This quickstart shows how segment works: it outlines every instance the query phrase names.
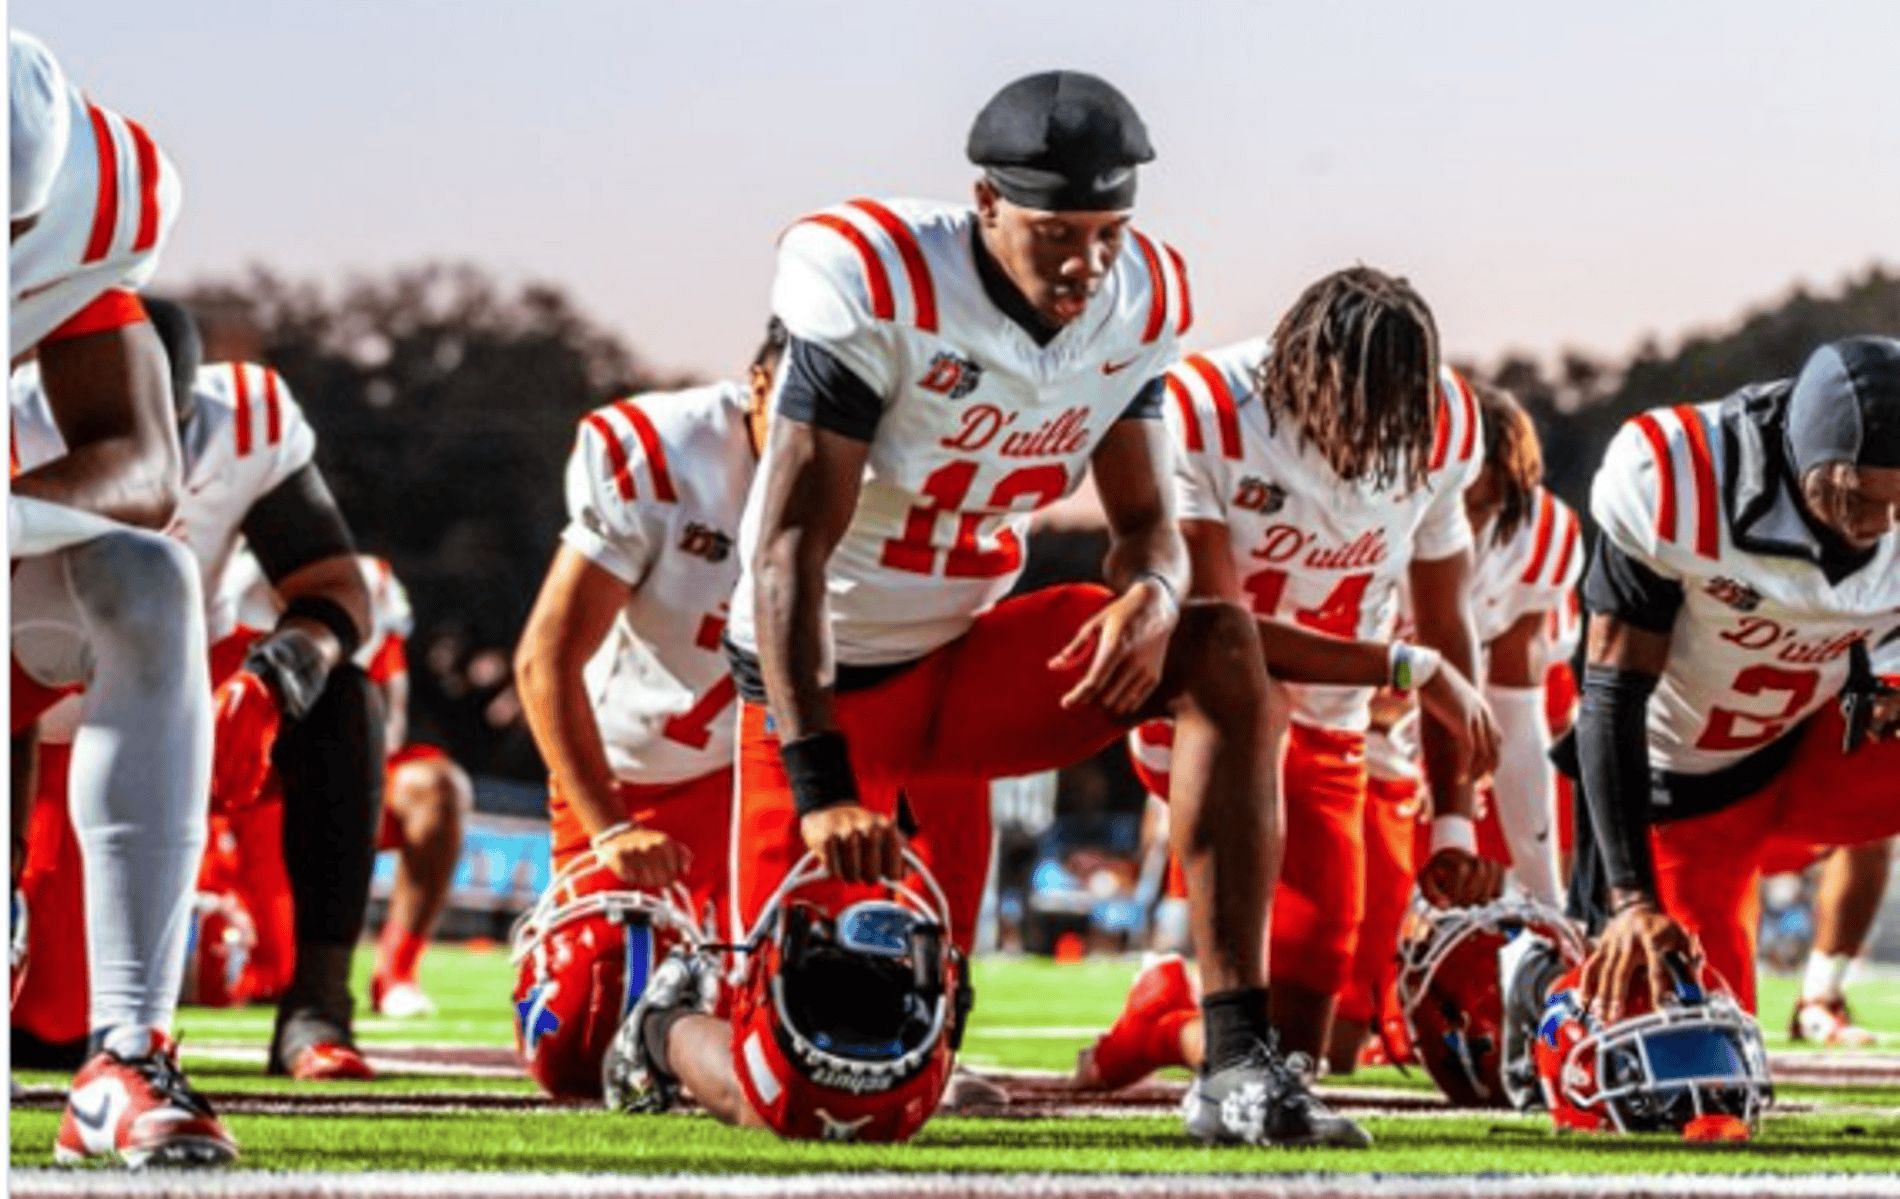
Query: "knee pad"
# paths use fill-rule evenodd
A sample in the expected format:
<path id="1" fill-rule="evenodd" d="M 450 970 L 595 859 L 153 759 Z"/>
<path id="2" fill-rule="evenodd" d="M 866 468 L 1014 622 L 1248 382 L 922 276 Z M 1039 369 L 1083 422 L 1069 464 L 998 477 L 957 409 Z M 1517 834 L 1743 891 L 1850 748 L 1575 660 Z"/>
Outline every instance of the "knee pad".
<path id="1" fill-rule="evenodd" d="M 67 550 L 67 569 L 78 600 L 94 630 L 118 644 L 146 652 L 163 651 L 177 645 L 187 628 L 197 629 L 202 660 L 202 595 L 197 564 L 187 547 L 160 533 L 124 528 Z"/>

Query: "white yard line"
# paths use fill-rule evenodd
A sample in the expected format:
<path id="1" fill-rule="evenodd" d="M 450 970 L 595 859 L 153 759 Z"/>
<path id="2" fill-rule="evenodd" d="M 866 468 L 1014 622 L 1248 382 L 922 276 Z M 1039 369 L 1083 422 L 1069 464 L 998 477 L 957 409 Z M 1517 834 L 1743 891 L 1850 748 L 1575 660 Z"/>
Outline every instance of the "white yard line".
<path id="1" fill-rule="evenodd" d="M 1177 1196 L 1271 1196 L 1289 1199 L 1535 1199 L 1737 1199 L 1761 1195 L 1851 1199 L 1888 1199 L 1900 1183 L 1900 1176 L 1827 1175 L 1708 1177 L 1617 1175 L 1500 1176 L 1496 1175 L 1272 1176 L 1259 1175 L 1109 1175 L 1101 1176 L 860 1173 L 721 1177 L 390 1172 L 289 1174 L 252 1171 L 128 1175 L 119 1173 L 16 1169 L 11 1175 L 11 1192 L 23 1199 L 85 1195 L 244 1199 L 345 1199 L 384 1195 L 418 1199 L 600 1199 L 607 1197 L 701 1196 L 746 1199 L 766 1196 L 859 1199 L 1167 1199 Z"/>

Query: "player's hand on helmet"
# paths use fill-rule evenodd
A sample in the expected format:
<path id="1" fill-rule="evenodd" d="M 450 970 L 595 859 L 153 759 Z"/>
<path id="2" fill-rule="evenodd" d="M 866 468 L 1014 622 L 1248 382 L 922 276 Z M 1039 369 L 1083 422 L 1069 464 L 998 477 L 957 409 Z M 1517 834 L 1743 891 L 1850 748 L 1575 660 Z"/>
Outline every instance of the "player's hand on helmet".
<path id="1" fill-rule="evenodd" d="M 1070 671 L 1088 663 L 1085 674 L 1060 702 L 1065 710 L 1092 702 L 1118 717 L 1133 715 L 1160 683 L 1169 641 L 1180 614 L 1174 597 L 1158 582 L 1142 578 L 1080 626 L 1072 641 L 1047 663 L 1051 670 Z"/>
<path id="2" fill-rule="evenodd" d="M 262 795 L 271 765 L 271 757 L 281 724 L 281 712 L 274 694 L 262 678 L 248 669 L 239 669 L 214 691 L 214 745 L 210 801 L 212 811 L 229 814 L 254 806 Z"/>
<path id="3" fill-rule="evenodd" d="M 862 883 L 899 878 L 903 872 L 903 839 L 894 821 L 889 817 L 853 803 L 845 803 L 824 808 L 804 815 L 800 822 L 801 834 L 809 850 L 823 859 L 832 877 L 847 882 Z"/>
<path id="4" fill-rule="evenodd" d="M 1478 689 L 1455 668 L 1445 663 L 1418 690 L 1420 705 L 1425 714 L 1451 737 L 1457 749 L 1458 782 L 1474 782 L 1491 774 L 1497 767 L 1501 737 L 1493 716 Z"/>
<path id="5" fill-rule="evenodd" d="M 1491 902 L 1501 894 L 1506 870 L 1502 863 L 1482 858 L 1458 846 L 1445 846 L 1433 853 L 1418 873 L 1417 882 L 1421 895 L 1430 903 L 1439 908 L 1476 906 Z"/>
<path id="6" fill-rule="evenodd" d="M 1653 999 L 1669 993 L 1671 985 L 1667 956 L 1676 953 L 1689 962 L 1699 962 L 1702 956 L 1699 943 L 1688 930 L 1665 913 L 1652 898 L 1640 897 L 1620 908 L 1607 924 L 1579 974 L 1579 996 L 1595 1016 L 1608 1024 L 1622 1019 L 1632 986 L 1647 985 Z"/>
<path id="7" fill-rule="evenodd" d="M 597 859 L 630 886 L 654 889 L 670 886 L 678 880 L 690 864 L 691 854 L 687 848 L 664 831 L 634 825 L 604 839 L 593 848 Z"/>

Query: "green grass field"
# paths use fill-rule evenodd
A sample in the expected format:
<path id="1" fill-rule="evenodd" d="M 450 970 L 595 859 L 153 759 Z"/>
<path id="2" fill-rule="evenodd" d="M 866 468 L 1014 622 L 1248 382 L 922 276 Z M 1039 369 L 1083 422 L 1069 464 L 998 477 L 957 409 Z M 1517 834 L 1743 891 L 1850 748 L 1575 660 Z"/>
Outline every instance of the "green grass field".
<path id="1" fill-rule="evenodd" d="M 1336 1084 L 1342 1101 L 1359 1105 L 1378 1143 L 1370 1152 L 1207 1150 L 1187 1146 L 1171 1114 L 1083 1112 L 935 1120 L 910 1146 L 892 1147 L 780 1143 L 766 1134 L 727 1129 L 696 1113 L 634 1118 L 528 1102 L 534 1088 L 525 1078 L 503 1076 L 497 1054 L 466 1074 L 398 1065 L 371 1084 L 293 1084 L 261 1074 L 269 1011 L 188 1009 L 180 1017 L 186 1063 L 198 1085 L 224 1106 L 247 1165 L 264 1169 L 769 1174 L 822 1171 L 1195 1173 L 1352 1171 L 1409 1174 L 1478 1173 L 1791 1173 L 1892 1171 L 1900 1160 L 1900 1088 L 1877 1076 L 1840 1086 L 1781 1085 L 1783 1109 L 1770 1117 L 1759 1140 L 1747 1146 L 1691 1146 L 1666 1138 L 1557 1137 L 1544 1117 L 1392 1110 L 1393 1090 L 1430 1092 L 1424 1076 L 1377 1068 Z M 1078 1048 L 1115 1013 L 1134 964 L 1110 959 L 1062 965 L 1043 960 L 991 958 L 977 963 L 978 1003 L 963 1060 L 976 1068 L 1066 1070 Z M 442 947 L 425 959 L 422 981 L 442 1007 L 434 1020 L 401 1023 L 366 1017 L 359 1028 L 367 1048 L 511 1046 L 510 974 L 504 954 Z M 17 1167 L 49 1164 L 64 1074 L 28 1071 L 15 1075 L 29 1096 L 11 1112 L 11 1162 Z M 1859 1018 L 1870 1027 L 1900 1034 L 1900 984 L 1872 982 L 1855 991 Z M 1764 981 L 1763 1011 L 1772 1049 L 1780 1046 L 1793 983 L 1772 977 Z M 315 1111 L 293 1112 L 290 1103 L 322 1105 Z"/>

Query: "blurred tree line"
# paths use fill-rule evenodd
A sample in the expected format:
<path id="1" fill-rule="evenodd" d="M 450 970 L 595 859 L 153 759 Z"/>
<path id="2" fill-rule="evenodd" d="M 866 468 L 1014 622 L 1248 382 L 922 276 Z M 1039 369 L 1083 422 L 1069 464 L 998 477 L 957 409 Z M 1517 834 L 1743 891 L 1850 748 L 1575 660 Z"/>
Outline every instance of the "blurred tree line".
<path id="1" fill-rule="evenodd" d="M 318 460 L 367 551 L 386 557 L 409 588 L 418 619 L 411 646 L 415 735 L 441 743 L 477 772 L 537 781 L 543 774 L 523 727 L 509 676 L 512 647 L 564 521 L 562 471 L 580 416 L 611 397 L 688 383 L 655 375 L 626 344 L 579 313 L 559 288 L 536 284 L 508 290 L 472 266 L 427 265 L 326 289 L 257 269 L 242 279 L 203 283 L 181 293 L 205 326 L 208 357 L 269 362 L 286 378 L 319 434 Z M 1744 383 L 1792 373 L 1815 344 L 1853 332 L 1900 333 L 1900 276 L 1875 266 L 1830 295 L 1793 294 L 1715 332 L 1692 335 L 1671 352 L 1652 338 L 1626 363 L 1568 351 L 1549 361 L 1517 353 L 1470 369 L 1514 391 L 1531 411 L 1544 437 L 1549 483 L 1581 510 L 1604 446 L 1628 415 L 1656 405 L 1717 397 Z M 1030 557 L 1038 581 L 1094 571 L 1100 549 L 1083 533 L 1046 537 Z"/>
<path id="2" fill-rule="evenodd" d="M 1734 325 L 1689 336 L 1671 352 L 1654 337 L 1647 339 L 1627 363 L 1566 351 L 1553 364 L 1515 353 L 1475 372 L 1512 391 L 1533 415 L 1544 444 L 1547 485 L 1585 513 L 1590 481 L 1609 441 L 1628 417 L 1655 406 L 1718 398 L 1747 383 L 1795 374 L 1809 352 L 1821 343 L 1852 334 L 1881 333 L 1900 336 L 1900 275 L 1878 265 L 1845 283 L 1837 294 L 1817 296 L 1799 288 L 1783 299 L 1748 312 Z"/>

